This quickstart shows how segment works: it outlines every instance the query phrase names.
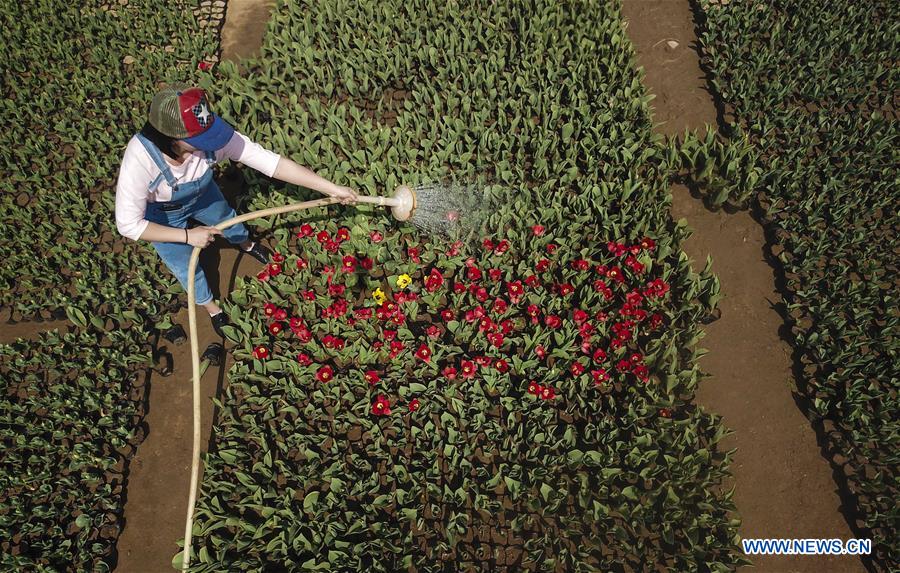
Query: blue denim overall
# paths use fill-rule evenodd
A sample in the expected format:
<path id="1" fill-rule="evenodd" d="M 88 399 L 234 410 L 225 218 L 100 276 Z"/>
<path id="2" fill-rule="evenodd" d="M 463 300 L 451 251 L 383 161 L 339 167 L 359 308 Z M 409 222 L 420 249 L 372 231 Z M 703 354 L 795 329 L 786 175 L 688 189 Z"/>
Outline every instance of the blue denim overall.
<path id="1" fill-rule="evenodd" d="M 209 170 L 197 180 L 178 184 L 169 167 L 158 148 L 141 134 L 136 134 L 161 172 L 149 186 L 148 191 L 153 191 L 164 179 L 173 190 L 172 199 L 166 202 L 148 202 L 145 214 L 147 220 L 161 225 L 185 229 L 190 217 L 209 227 L 236 216 L 235 212 L 227 203 L 213 178 L 212 166 L 215 162 L 215 152 L 205 152 Z M 188 287 L 187 272 L 193 245 L 175 242 L 151 242 L 167 267 L 171 270 L 186 292 Z M 203 270 L 198 266 L 195 271 L 195 291 L 197 304 L 203 305 L 212 302 L 213 298 Z M 242 223 L 223 230 L 223 236 L 232 244 L 238 245 L 249 239 L 248 231 Z"/>

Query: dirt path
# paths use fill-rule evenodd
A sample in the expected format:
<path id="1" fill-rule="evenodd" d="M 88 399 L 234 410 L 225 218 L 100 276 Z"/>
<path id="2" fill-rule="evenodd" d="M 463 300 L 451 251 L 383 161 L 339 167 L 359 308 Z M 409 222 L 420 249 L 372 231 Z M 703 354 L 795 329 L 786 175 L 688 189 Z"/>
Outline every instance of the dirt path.
<path id="1" fill-rule="evenodd" d="M 705 327 L 706 335 L 700 345 L 710 351 L 700 361 L 703 370 L 711 375 L 701 386 L 696 400 L 710 411 L 723 415 L 725 425 L 736 431 L 723 446 L 737 449 L 732 467 L 735 485 L 735 500 L 742 522 L 740 530 L 742 538 L 850 538 L 854 536 L 840 511 L 840 501 L 828 462 L 821 455 L 814 431 L 795 403 L 791 393 L 791 349 L 777 333 L 783 322 L 771 305 L 781 300 L 775 289 L 774 271 L 764 259 L 765 240 L 762 228 L 746 211 L 732 215 L 710 212 L 681 185 L 672 187 L 672 218 L 686 217 L 694 233 L 684 245 L 685 252 L 700 266 L 710 254 L 725 297 L 720 302 L 722 318 Z M 683 133 L 685 127 L 701 131 L 705 124 L 716 125 L 716 110 L 699 65 L 692 14 L 688 0 L 624 0 L 623 11 L 638 57 L 638 64 L 646 69 L 645 85 L 657 97 L 653 100 L 655 131 L 668 135 Z M 856 557 L 760 556 L 753 559 L 757 572 L 864 572 Z"/>

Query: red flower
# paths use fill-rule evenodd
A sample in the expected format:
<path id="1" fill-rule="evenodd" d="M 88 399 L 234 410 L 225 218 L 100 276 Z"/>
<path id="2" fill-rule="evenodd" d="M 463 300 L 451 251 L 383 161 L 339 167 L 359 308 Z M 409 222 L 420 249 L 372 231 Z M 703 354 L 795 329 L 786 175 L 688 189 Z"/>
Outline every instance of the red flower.
<path id="1" fill-rule="evenodd" d="M 283 329 L 283 324 L 279 322 L 274 322 L 269 325 L 268 329 L 271 335 L 278 335 Z"/>
<path id="2" fill-rule="evenodd" d="M 542 359 L 546 357 L 546 351 L 542 345 L 537 345 L 534 350 L 535 354 L 539 357 L 538 358 Z"/>
<path id="3" fill-rule="evenodd" d="M 312 331 L 305 327 L 298 329 L 295 333 L 303 344 L 311 341 L 313 337 Z"/>
<path id="4" fill-rule="evenodd" d="M 495 253 L 500 254 L 507 252 L 509 250 L 510 244 L 507 240 L 503 239 L 497 244 L 495 248 Z"/>
<path id="5" fill-rule="evenodd" d="M 598 275 L 605 276 L 607 272 L 608 268 L 606 265 L 601 264 L 596 266 L 595 265 L 594 270 Z"/>
<path id="6" fill-rule="evenodd" d="M 455 294 L 461 294 L 465 292 L 466 291 L 466 287 L 461 283 L 455 283 L 453 287 L 453 290 Z"/>
<path id="7" fill-rule="evenodd" d="M 463 360 L 461 363 L 461 373 L 462 377 L 468 379 L 474 377 L 476 372 L 476 368 L 475 364 L 471 361 Z"/>
<path id="8" fill-rule="evenodd" d="M 261 360 L 267 358 L 269 355 L 269 350 L 264 346 L 258 346 L 253 349 L 253 354 L 255 358 Z"/>
<path id="9" fill-rule="evenodd" d="M 494 244 L 492 240 L 486 237 L 483 241 L 482 245 L 485 250 L 489 250 L 489 251 L 494 249 Z"/>
<path id="10" fill-rule="evenodd" d="M 487 338 L 491 345 L 498 348 L 503 345 L 504 341 L 504 336 L 499 333 L 492 333 L 487 335 Z"/>
<path id="11" fill-rule="evenodd" d="M 554 315 L 550 315 L 545 318 L 545 325 L 550 328 L 555 329 L 559 328 L 562 324 L 562 320 L 557 316 Z"/>
<path id="12" fill-rule="evenodd" d="M 624 345 L 624 341 L 622 339 L 618 338 L 613 338 L 615 339 L 610 340 L 610 348 L 614 350 L 619 348 L 623 346 Z"/>
<path id="13" fill-rule="evenodd" d="M 401 341 L 394 340 L 390 342 L 391 353 L 395 356 L 405 349 L 405 344 Z"/>
<path id="14" fill-rule="evenodd" d="M 608 270 L 606 276 L 611 279 L 619 283 L 623 283 L 625 279 L 624 275 L 619 267 L 615 266 Z"/>
<path id="15" fill-rule="evenodd" d="M 525 285 L 531 288 L 535 288 L 540 286 L 540 281 L 536 275 L 529 275 L 525 280 Z"/>
<path id="16" fill-rule="evenodd" d="M 316 299 L 316 292 L 313 290 L 307 290 L 302 293 L 304 300 L 309 301 L 315 301 Z"/>
<path id="17" fill-rule="evenodd" d="M 659 416 L 665 418 L 671 418 L 673 413 L 671 409 L 667 408 L 662 408 L 658 410 L 658 412 Z"/>
<path id="18" fill-rule="evenodd" d="M 372 269 L 374 264 L 372 259 L 368 257 L 364 257 L 359 260 L 359 263 L 362 268 L 367 271 Z"/>
<path id="19" fill-rule="evenodd" d="M 430 362 L 431 357 L 432 353 L 431 349 L 425 344 L 421 344 L 416 353 L 416 357 L 426 362 Z"/>
<path id="20" fill-rule="evenodd" d="M 372 405 L 372 414 L 377 415 L 390 415 L 390 404 L 388 399 L 383 395 L 379 394 L 376 398 L 375 402 Z"/>
<path id="21" fill-rule="evenodd" d="M 354 272 L 356 268 L 357 261 L 355 257 L 351 255 L 347 255 L 342 258 L 342 270 L 345 272 Z"/>
<path id="22" fill-rule="evenodd" d="M 539 396 L 543 388 L 542 386 L 534 381 L 530 381 L 527 392 L 532 395 Z"/>
<path id="23" fill-rule="evenodd" d="M 361 308 L 355 310 L 354 313 L 358 319 L 363 319 L 363 320 L 371 318 L 373 314 L 373 310 L 370 308 Z"/>
<path id="24" fill-rule="evenodd" d="M 556 397 L 555 390 L 551 387 L 545 386 L 541 388 L 540 397 L 544 400 L 550 400 Z"/>
<path id="25" fill-rule="evenodd" d="M 364 377 L 365 381 L 371 386 L 376 385 L 380 381 L 380 377 L 376 371 L 372 370 L 365 371 Z"/>
<path id="26" fill-rule="evenodd" d="M 282 265 L 278 263 L 269 263 L 267 266 L 268 271 L 270 276 L 274 277 L 279 275 L 282 271 Z"/>
<path id="27" fill-rule="evenodd" d="M 516 281 L 508 282 L 506 283 L 506 287 L 512 301 L 515 302 L 524 294 L 524 289 L 521 281 L 517 280 Z"/>
<path id="28" fill-rule="evenodd" d="M 409 256 L 410 260 L 417 264 L 421 263 L 419 247 L 409 247 L 407 250 L 407 255 Z"/>
<path id="29" fill-rule="evenodd" d="M 547 253 L 551 255 L 555 253 L 559 246 L 553 243 L 550 243 L 546 245 L 546 249 Z"/>
<path id="30" fill-rule="evenodd" d="M 630 370 L 632 365 L 628 360 L 624 359 L 620 359 L 616 364 L 616 369 L 621 372 L 625 372 Z"/>
<path id="31" fill-rule="evenodd" d="M 303 270 L 307 268 L 308 266 L 308 262 L 302 258 L 299 258 L 296 263 L 296 266 L 298 270 Z"/>
<path id="32" fill-rule="evenodd" d="M 432 268 L 428 277 L 425 278 L 424 283 L 425 288 L 427 292 L 432 293 L 438 290 L 444 283 L 444 279 L 442 274 L 436 268 Z"/>
<path id="33" fill-rule="evenodd" d="M 649 326 L 651 330 L 652 330 L 658 327 L 662 322 L 663 318 L 660 313 L 655 313 L 650 317 Z"/>
<path id="34" fill-rule="evenodd" d="M 573 313 L 573 319 L 576 324 L 579 325 L 583 324 L 589 317 L 588 313 L 580 309 L 576 309 Z"/>
<path id="35" fill-rule="evenodd" d="M 502 279 L 502 269 L 493 268 L 488 271 L 490 281 L 497 282 Z"/>
<path id="36" fill-rule="evenodd" d="M 263 282 L 267 282 L 270 278 L 269 274 L 266 270 L 262 270 L 256 275 L 257 279 Z"/>
<path id="37" fill-rule="evenodd" d="M 324 366 L 318 369 L 316 376 L 319 381 L 323 383 L 330 381 L 333 377 L 333 370 L 331 366 Z"/>
<path id="38" fill-rule="evenodd" d="M 272 262 L 279 263 L 283 263 L 285 259 L 284 255 L 276 252 L 271 255 L 271 258 Z"/>
<path id="39" fill-rule="evenodd" d="M 345 227 L 340 227 L 336 235 L 336 240 L 340 242 L 345 241 L 349 239 L 350 235 L 349 229 Z"/>
<path id="40" fill-rule="evenodd" d="M 302 353 L 298 353 L 297 358 L 298 363 L 302 366 L 308 366 L 312 364 L 312 359 L 309 355 Z"/>
<path id="41" fill-rule="evenodd" d="M 330 236 L 328 232 L 326 230 L 322 230 L 316 234 L 316 238 L 319 243 L 323 244 L 330 240 Z"/>
<path id="42" fill-rule="evenodd" d="M 648 370 L 647 366 L 643 364 L 639 364 L 633 368 L 632 372 L 643 382 L 647 382 L 649 378 Z"/>
<path id="43" fill-rule="evenodd" d="M 647 250 L 652 250 L 655 246 L 655 241 L 649 237 L 645 237 L 640 240 L 640 245 L 642 249 Z"/>
<path id="44" fill-rule="evenodd" d="M 282 320 L 282 321 L 287 319 L 287 311 L 283 309 L 276 309 L 275 313 L 274 314 L 274 318 L 277 320 Z"/>
<path id="45" fill-rule="evenodd" d="M 602 349 L 597 349 L 593 354 L 592 358 L 594 362 L 601 363 L 606 360 L 607 356 L 606 352 Z"/>
<path id="46" fill-rule="evenodd" d="M 291 330 L 296 330 L 303 326 L 304 322 L 302 318 L 294 317 L 290 319 L 289 325 Z"/>
<path id="47" fill-rule="evenodd" d="M 591 373 L 593 380 L 596 385 L 601 385 L 605 382 L 609 380 L 609 375 L 606 370 L 601 368 L 601 369 L 592 370 Z"/>
<path id="48" fill-rule="evenodd" d="M 435 325 L 430 325 L 426 330 L 426 335 L 433 339 L 437 339 L 441 333 L 441 329 Z"/>
<path id="49" fill-rule="evenodd" d="M 198 70 L 203 71 L 207 71 L 211 69 L 213 64 L 210 63 L 205 61 L 200 61 L 197 66 Z"/>
<path id="50" fill-rule="evenodd" d="M 500 324 L 501 330 L 504 335 L 510 334 L 513 330 L 513 322 L 509 319 L 505 319 Z"/>
<path id="51" fill-rule="evenodd" d="M 530 227 L 532 231 L 534 236 L 541 236 L 543 235 L 545 231 L 545 227 L 541 225 L 534 225 Z"/>
<path id="52" fill-rule="evenodd" d="M 482 356 L 475 357 L 475 362 L 480 366 L 484 367 L 489 366 L 493 360 L 490 356 Z"/>
<path id="53" fill-rule="evenodd" d="M 594 318 L 599 322 L 606 322 L 608 319 L 608 314 L 602 311 L 598 311 L 595 315 Z"/>
<path id="54" fill-rule="evenodd" d="M 479 322 L 479 331 L 481 332 L 490 331 L 494 330 L 494 325 L 492 321 L 489 317 L 482 317 Z"/>
<path id="55" fill-rule="evenodd" d="M 590 262 L 584 259 L 577 259 L 571 262 L 572 268 L 579 271 L 586 271 L 590 269 Z"/>
<path id="56" fill-rule="evenodd" d="M 381 242 L 383 240 L 383 236 L 380 232 L 376 231 L 372 231 L 370 234 L 370 238 L 372 242 L 377 243 Z"/>
<path id="57" fill-rule="evenodd" d="M 453 311 L 449 309 L 445 309 L 441 311 L 441 318 L 446 322 L 452 321 L 455 317 Z"/>
<path id="58" fill-rule="evenodd" d="M 540 311 L 539 307 L 535 304 L 530 304 L 527 308 L 527 314 L 532 317 L 536 317 L 540 315 Z"/>
<path id="59" fill-rule="evenodd" d="M 585 368 L 580 362 L 574 361 L 570 366 L 570 371 L 573 376 L 580 376 L 584 372 Z"/>
<path id="60" fill-rule="evenodd" d="M 549 269 L 550 265 L 551 265 L 551 261 L 547 259 L 540 259 L 535 267 L 535 271 L 538 273 L 544 272 Z"/>
<path id="61" fill-rule="evenodd" d="M 482 279 L 482 273 L 478 268 L 474 266 L 470 266 L 467 270 L 467 278 L 472 281 L 476 281 Z"/>
<path id="62" fill-rule="evenodd" d="M 408 407 L 410 412 L 413 412 L 419 409 L 420 405 L 420 401 L 416 398 L 412 400 L 409 403 Z"/>
<path id="63" fill-rule="evenodd" d="M 397 331 L 389 330 L 384 329 L 382 333 L 383 338 L 387 341 L 391 341 L 395 339 L 397 334 Z"/>
<path id="64" fill-rule="evenodd" d="M 478 287 L 475 291 L 475 297 L 478 302 L 484 302 L 488 299 L 489 295 L 487 289 L 483 287 Z"/>
<path id="65" fill-rule="evenodd" d="M 498 314 L 504 314 L 508 309 L 508 305 L 502 298 L 498 298 L 494 300 L 492 311 Z"/>
<path id="66" fill-rule="evenodd" d="M 446 366 L 442 371 L 443 376 L 444 376 L 450 380 L 455 380 L 457 372 L 456 368 L 450 366 Z"/>
<path id="67" fill-rule="evenodd" d="M 264 314 L 268 317 L 272 317 L 277 309 L 278 309 L 278 307 L 272 303 L 265 303 L 263 309 L 264 307 Z"/>
<path id="68" fill-rule="evenodd" d="M 338 284 L 333 284 L 328 287 L 328 292 L 330 296 L 335 297 L 340 297 L 344 295 L 346 286 Z"/>
<path id="69" fill-rule="evenodd" d="M 498 359 L 495 363 L 495 369 L 501 373 L 506 373 L 509 369 L 509 365 L 506 360 Z"/>
<path id="70" fill-rule="evenodd" d="M 300 229 L 296 236 L 299 238 L 304 238 L 309 236 L 313 234 L 314 230 L 312 226 L 308 224 L 302 224 Z"/>
<path id="71" fill-rule="evenodd" d="M 629 361 L 633 364 L 639 364 L 642 360 L 643 356 L 639 353 L 635 352 L 629 356 Z"/>
<path id="72" fill-rule="evenodd" d="M 607 245 L 608 249 L 614 256 L 619 257 L 623 254 L 625 254 L 628 250 L 624 244 L 613 241 L 609 241 Z"/>
<path id="73" fill-rule="evenodd" d="M 567 283 L 563 283 L 558 286 L 559 294 L 562 296 L 566 296 L 574 292 L 574 288 L 571 284 Z"/>

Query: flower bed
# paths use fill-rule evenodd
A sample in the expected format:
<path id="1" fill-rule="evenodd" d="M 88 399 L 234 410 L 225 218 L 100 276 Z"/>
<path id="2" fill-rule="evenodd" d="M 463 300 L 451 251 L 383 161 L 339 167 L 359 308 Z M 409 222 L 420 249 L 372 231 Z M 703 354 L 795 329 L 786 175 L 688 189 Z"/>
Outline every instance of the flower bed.
<path id="1" fill-rule="evenodd" d="M 865 559 L 873 570 L 893 570 L 900 559 L 900 517 L 896 501 L 900 492 L 896 443 L 900 430 L 897 395 L 900 376 L 897 359 L 897 252 L 885 246 L 896 244 L 900 209 L 896 187 L 896 148 L 900 136 L 896 114 L 896 35 L 897 7 L 895 3 L 840 1 L 813 5 L 800 0 L 766 4 L 701 2 L 705 15 L 701 40 L 713 81 L 723 99 L 732 109 L 738 129 L 748 134 L 763 173 L 757 201 L 769 225 L 772 258 L 783 266 L 784 301 L 797 361 L 797 389 L 805 410 L 824 437 L 844 499 L 850 501 L 851 525 L 857 537 L 873 538 L 873 555 Z"/>
<path id="2" fill-rule="evenodd" d="M 63 334 L 56 331 L 45 333 L 36 342 L 22 341 L 0 347 L 0 455 L 4 469 L 0 476 L 0 565 L 4 571 L 106 571 L 114 562 L 114 548 L 121 529 L 127 464 L 142 437 L 144 364 L 134 358 L 147 352 L 144 329 L 137 323 L 130 329 L 108 334 L 109 338 L 93 328 Z"/>

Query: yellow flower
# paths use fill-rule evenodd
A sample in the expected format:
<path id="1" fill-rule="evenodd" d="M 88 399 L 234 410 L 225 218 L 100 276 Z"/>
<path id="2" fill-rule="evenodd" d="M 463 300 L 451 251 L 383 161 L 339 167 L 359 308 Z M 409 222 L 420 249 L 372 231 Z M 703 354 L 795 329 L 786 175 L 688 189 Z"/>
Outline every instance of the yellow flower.
<path id="1" fill-rule="evenodd" d="M 397 288 L 404 289 L 409 286 L 412 282 L 412 278 L 407 274 L 403 274 L 398 277 L 397 282 Z"/>
<path id="2" fill-rule="evenodd" d="M 379 304 L 383 304 L 386 300 L 386 296 L 383 291 L 378 287 L 372 294 L 374 300 Z"/>

